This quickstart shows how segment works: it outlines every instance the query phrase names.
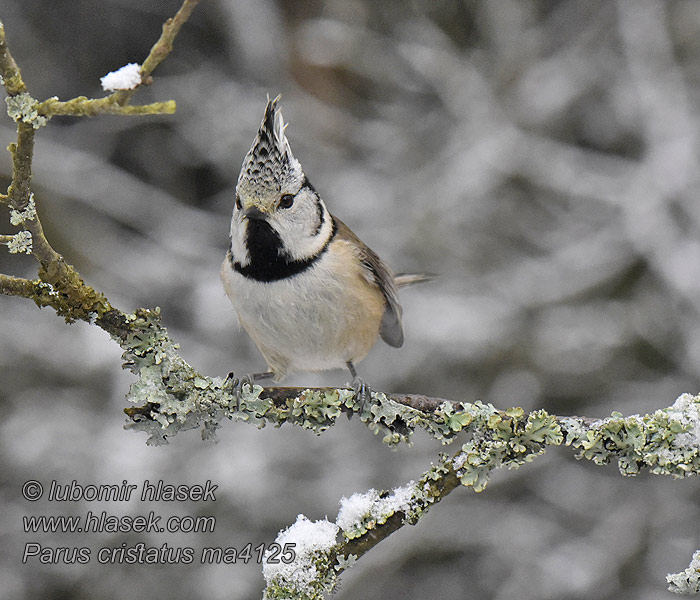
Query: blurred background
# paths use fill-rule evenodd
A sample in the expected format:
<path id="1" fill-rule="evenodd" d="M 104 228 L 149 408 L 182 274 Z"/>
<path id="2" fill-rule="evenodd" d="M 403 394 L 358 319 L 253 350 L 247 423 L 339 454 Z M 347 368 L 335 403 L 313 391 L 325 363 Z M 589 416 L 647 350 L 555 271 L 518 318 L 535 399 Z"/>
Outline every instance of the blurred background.
<path id="1" fill-rule="evenodd" d="M 435 283 L 402 291 L 407 342 L 399 351 L 380 343 L 358 368 L 376 390 L 406 392 L 595 417 L 648 412 L 670 405 L 681 392 L 700 392 L 700 6 L 696 0 L 479 0 L 286 0 L 208 0 L 200 4 L 149 88 L 137 92 L 134 103 L 176 99 L 176 116 L 55 118 L 37 136 L 33 186 L 48 239 L 83 276 L 122 310 L 157 306 L 185 358 L 206 375 L 259 371 L 265 363 L 241 329 L 219 281 L 238 171 L 262 117 L 266 96 L 281 93 L 291 147 L 328 206 L 396 270 L 439 273 Z M 320 438 L 295 427 L 257 430 L 242 423 L 225 423 L 217 444 L 203 443 L 197 432 L 181 433 L 168 447 L 147 447 L 144 435 L 123 430 L 124 396 L 134 377 L 120 368 L 120 349 L 103 331 L 82 323 L 66 326 L 52 311 L 18 298 L 0 297 L 0 595 L 9 599 L 110 599 L 144 597 L 235 599 L 260 597 L 263 585 L 259 565 L 100 565 L 94 557 L 100 548 L 145 545 L 202 548 L 268 544 L 301 513 L 313 520 L 336 516 L 340 497 L 371 488 L 388 489 L 419 477 L 443 447 L 419 432 L 412 447 L 390 451 L 357 420 L 342 420 Z M 417 525 L 392 535 L 344 575 L 335 599 L 669 599 L 664 575 L 685 569 L 700 541 L 698 481 L 649 477 L 623 479 L 615 468 L 579 463 L 562 447 L 517 471 L 497 472 L 484 493 L 458 489 Z M 179 0 L 3 0 L 0 11 L 8 42 L 34 97 L 101 96 L 99 76 L 145 57 Z M 213 534 L 26 534 L 23 515 L 85 515 L 88 510 L 118 515 L 215 515 Z M 55 502 L 22 500 L 21 485 L 27 481 L 91 484 L 156 482 L 218 485 L 215 502 Z M 87 546 L 94 558 L 87 565 L 20 563 L 26 541 L 48 548 Z M 33 259 L 0 252 L 0 272 L 35 277 Z M 289 385 L 346 384 L 347 373 L 295 375 Z M 14 140 L 13 122 L 0 118 L 0 148 Z M 9 184 L 9 153 L 0 152 L 0 185 Z M 11 233 L 6 210 L 0 206 L 1 233 Z"/>

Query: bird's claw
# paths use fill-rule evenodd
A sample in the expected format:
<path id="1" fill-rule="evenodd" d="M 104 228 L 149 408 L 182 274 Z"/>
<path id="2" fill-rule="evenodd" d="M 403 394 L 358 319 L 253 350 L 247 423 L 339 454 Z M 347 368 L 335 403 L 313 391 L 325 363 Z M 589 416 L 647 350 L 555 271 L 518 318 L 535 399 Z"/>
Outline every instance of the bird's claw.
<path id="1" fill-rule="evenodd" d="M 351 386 L 354 392 L 353 400 L 358 404 L 360 416 L 364 413 L 371 401 L 371 397 L 372 391 L 370 387 L 363 379 L 356 375 L 351 382 Z"/>
<path id="2" fill-rule="evenodd" d="M 255 380 L 253 374 L 247 374 L 240 378 L 241 379 L 235 377 L 233 372 L 230 372 L 225 381 L 225 385 L 230 383 L 231 389 L 231 394 L 234 395 L 236 412 L 240 411 L 240 402 L 243 391 L 243 386 L 247 384 L 251 390 Z"/>

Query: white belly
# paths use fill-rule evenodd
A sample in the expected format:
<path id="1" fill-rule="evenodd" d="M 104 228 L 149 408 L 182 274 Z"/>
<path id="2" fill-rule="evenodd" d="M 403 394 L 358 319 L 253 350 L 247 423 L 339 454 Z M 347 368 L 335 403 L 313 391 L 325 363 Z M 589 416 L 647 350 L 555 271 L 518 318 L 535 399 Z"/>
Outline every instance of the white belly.
<path id="1" fill-rule="evenodd" d="M 332 253 L 327 253 L 311 268 L 290 278 L 268 283 L 251 280 L 234 271 L 226 259 L 222 266 L 221 274 L 226 292 L 238 314 L 239 320 L 266 359 L 271 370 L 275 372 L 277 381 L 290 371 L 315 371 L 345 367 L 347 361 L 357 362 L 363 358 L 376 341 L 384 305 L 366 290 L 367 286 L 356 273 L 339 275 Z"/>

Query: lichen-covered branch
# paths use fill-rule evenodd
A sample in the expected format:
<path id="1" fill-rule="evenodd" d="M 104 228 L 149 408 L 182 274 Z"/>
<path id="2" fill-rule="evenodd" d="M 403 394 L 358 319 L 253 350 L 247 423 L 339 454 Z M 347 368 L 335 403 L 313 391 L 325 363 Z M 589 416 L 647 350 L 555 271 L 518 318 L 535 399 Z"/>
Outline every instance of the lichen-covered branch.
<path id="1" fill-rule="evenodd" d="M 37 287 L 41 282 L 37 280 L 30 280 L 9 275 L 0 274 L 0 293 L 5 295 L 27 297 L 36 293 Z"/>
<path id="2" fill-rule="evenodd" d="M 123 88 L 104 98 L 90 99 L 81 96 L 63 102 L 54 97 L 41 102 L 32 97 L 8 48 L 4 28 L 0 22 L 0 75 L 7 94 L 7 112 L 17 125 L 17 141 L 9 146 L 12 157 L 12 180 L 6 194 L 0 194 L 0 201 L 10 208 L 10 225 L 18 231 L 0 235 L 0 242 L 11 253 L 30 253 L 39 263 L 37 280 L 0 274 L 0 294 L 29 298 L 41 307 L 51 307 L 68 322 L 84 320 L 105 329 L 123 349 L 125 365 L 137 376 L 126 397 L 136 406 L 127 409 L 127 428 L 148 433 L 148 443 L 162 443 L 182 430 L 199 428 L 204 439 L 212 439 L 224 419 L 247 422 L 259 427 L 292 423 L 320 434 L 335 423 L 340 413 L 353 414 L 390 446 L 410 442 L 414 430 L 423 429 L 445 445 L 459 439 L 459 449 L 450 456 L 441 453 L 438 462 L 414 481 L 388 492 L 370 491 L 343 499 L 336 522 L 312 522 L 303 517 L 279 535 L 279 544 L 295 544 L 297 559 L 289 563 L 265 564 L 266 598 L 320 598 L 335 586 L 338 575 L 388 536 L 421 519 L 429 508 L 460 486 L 483 491 L 496 468 L 516 468 L 535 459 L 550 446 L 570 446 L 581 457 L 603 465 L 615 460 L 622 475 L 634 475 L 644 468 L 655 474 L 683 477 L 700 473 L 700 396 L 683 395 L 671 406 L 648 415 L 623 416 L 617 412 L 605 419 L 553 416 L 540 409 L 526 414 L 521 408 L 499 409 L 490 404 L 450 401 L 425 396 L 373 393 L 369 402 L 357 402 L 351 389 L 245 387 L 241 396 L 234 395 L 231 381 L 200 374 L 180 356 L 156 310 L 139 309 L 130 315 L 113 307 L 105 296 L 85 283 L 77 271 L 54 250 L 43 232 L 38 203 L 31 189 L 32 162 L 36 132 L 55 115 L 94 116 L 100 114 L 170 114 L 176 109 L 173 100 L 134 107 L 129 102 L 136 90 Z M 173 40 L 199 0 L 185 0 L 176 15 L 164 24 L 162 34 L 141 66 L 136 86 L 150 83 L 153 71 L 173 48 Z M 686 572 L 668 577 L 674 591 L 698 591 L 698 553 Z"/>
<path id="3" fill-rule="evenodd" d="M 294 561 L 272 563 L 264 561 L 263 573 L 267 583 L 263 596 L 264 600 L 283 599 L 320 600 L 335 589 L 339 575 L 380 542 L 404 526 L 416 524 L 427 512 L 429 508 L 459 486 L 460 481 L 453 468 L 453 458 L 443 454 L 437 463 L 422 475 L 418 482 L 413 481 L 390 492 L 378 492 L 372 489 L 365 493 L 358 493 L 340 501 L 340 509 L 335 522 L 325 520 L 312 522 L 301 514 L 295 523 L 277 536 L 276 543 L 283 547 L 286 543 L 295 549 Z"/>
<path id="4" fill-rule="evenodd" d="M 83 96 L 77 97 L 67 101 L 60 101 L 56 98 L 51 98 L 37 104 L 36 108 L 37 114 L 49 117 L 57 115 L 80 116 L 96 116 L 101 114 L 130 115 L 174 114 L 176 110 L 176 103 L 172 100 L 144 105 L 122 105 L 118 103 L 116 96 L 113 94 L 104 98 L 90 99 Z"/>
<path id="5" fill-rule="evenodd" d="M 682 395 L 669 407 L 647 415 L 622 416 L 618 412 L 603 420 L 580 417 L 556 417 L 541 410 L 525 413 L 520 407 L 500 411 L 490 404 L 458 402 L 420 396 L 372 393 L 370 402 L 356 403 L 351 390 L 330 388 L 245 388 L 238 403 L 224 379 L 204 377 L 182 360 L 155 313 L 143 312 L 138 319 L 138 336 L 123 339 L 128 365 L 139 377 L 127 397 L 140 405 L 126 411 L 130 418 L 126 426 L 149 434 L 149 443 L 162 443 L 183 429 L 201 428 L 203 438 L 211 438 L 224 418 L 249 422 L 254 426 L 296 424 L 320 434 L 334 424 L 341 412 L 356 414 L 374 433 L 382 433 L 387 444 L 409 443 L 414 429 L 422 428 L 444 443 L 464 437 L 460 450 L 452 456 L 441 455 L 439 461 L 414 482 L 385 494 L 372 490 L 343 501 L 336 522 L 312 522 L 304 517 L 278 535 L 277 544 L 295 544 L 297 558 L 289 563 L 264 564 L 267 583 L 264 599 L 283 598 L 320 599 L 333 589 L 340 574 L 373 547 L 407 524 L 415 524 L 431 506 L 461 485 L 479 492 L 486 487 L 494 470 L 501 468 L 516 468 L 535 459 L 550 446 L 567 445 L 577 450 L 577 456 L 604 465 L 616 459 L 621 474 L 631 476 L 646 468 L 652 473 L 679 478 L 700 473 L 700 396 Z"/>
<path id="6" fill-rule="evenodd" d="M 138 407 L 127 409 L 129 428 L 146 432 L 150 443 L 162 443 L 182 430 L 201 428 L 204 437 L 209 438 L 225 418 L 246 421 L 256 425 L 292 423 L 322 434 L 342 412 L 358 415 L 371 431 L 382 434 L 388 446 L 409 442 L 415 429 L 423 429 L 442 442 L 448 443 L 465 433 L 471 436 L 462 447 L 455 466 L 463 482 L 479 490 L 486 485 L 490 472 L 506 462 L 511 465 L 531 460 L 548 445 L 566 445 L 576 449 L 579 457 L 604 465 L 616 459 L 622 475 L 636 475 L 643 467 L 653 473 L 681 477 L 700 473 L 700 397 L 684 394 L 671 406 L 648 415 L 623 416 L 617 412 L 604 419 L 577 417 L 557 417 L 540 410 L 527 414 L 520 408 L 500 410 L 489 404 L 448 401 L 424 396 L 372 393 L 370 402 L 358 403 L 349 389 L 321 388 L 317 389 L 244 387 L 239 400 L 233 395 L 230 382 L 200 374 L 178 355 L 176 346 L 160 323 L 157 313 L 141 311 L 134 323 L 139 323 L 137 346 L 126 339 L 121 341 L 129 367 L 140 377 L 126 397 Z"/>
<path id="7" fill-rule="evenodd" d="M 130 95 L 120 101 L 116 94 L 105 98 L 93 100 L 81 97 L 62 103 L 55 98 L 39 103 L 30 95 L 8 47 L 4 28 L 0 22 L 0 72 L 7 95 L 6 101 L 8 114 L 17 124 L 17 141 L 8 147 L 12 157 L 12 180 L 7 192 L 1 199 L 10 206 L 10 225 L 21 228 L 17 234 L 0 236 L 0 243 L 5 245 L 10 253 L 27 253 L 35 257 L 39 264 L 39 281 L 20 280 L 5 275 L 0 280 L 0 293 L 25 297 L 32 300 L 40 307 L 51 306 L 69 322 L 83 319 L 105 327 L 114 336 L 116 332 L 107 327 L 116 322 L 125 322 L 127 316 L 113 308 L 104 296 L 86 284 L 75 270 L 53 248 L 45 236 L 31 187 L 34 140 L 37 129 L 47 123 L 48 118 L 57 114 L 92 116 L 100 113 L 121 114 L 141 114 L 172 113 L 175 108 L 173 100 L 144 106 L 124 106 Z M 168 26 L 169 36 L 161 37 L 157 62 L 152 62 L 151 69 L 167 55 L 175 35 L 186 18 L 181 9 L 177 27 Z M 196 2 L 187 0 L 183 6 L 187 16 Z M 113 315 L 121 315 L 116 320 Z"/>
<path id="8" fill-rule="evenodd" d="M 1 81 L 7 91 L 8 95 L 13 96 L 26 91 L 26 87 L 22 78 L 21 73 L 17 65 L 8 48 L 5 35 L 4 25 L 0 20 L 0 75 Z"/>
<path id="9" fill-rule="evenodd" d="M 493 470 L 503 467 L 517 468 L 545 451 L 547 446 L 565 443 L 581 450 L 579 457 L 591 459 L 600 464 L 616 457 L 623 475 L 635 475 L 643 465 L 655 472 L 679 477 L 698 472 L 698 450 L 700 446 L 700 397 L 684 394 L 668 409 L 658 410 L 651 415 L 624 417 L 620 415 L 597 421 L 573 417 L 557 419 L 540 410 L 526 415 L 520 408 L 502 412 L 489 405 L 473 405 L 471 409 L 456 411 L 469 415 L 470 440 L 452 458 L 444 454 L 419 480 L 387 492 L 373 490 L 341 499 L 337 520 L 312 522 L 300 515 L 296 523 L 281 532 L 276 540 L 278 544 L 298 544 L 302 550 L 291 563 L 264 564 L 263 571 L 267 584 L 263 600 L 290 598 L 305 600 L 320 600 L 335 589 L 339 575 L 380 542 L 406 525 L 415 524 L 429 509 L 461 484 L 478 492 L 484 489 Z M 669 589 L 678 593 L 698 593 L 700 589 L 700 550 L 687 570 L 681 573 L 668 576 Z"/>
<path id="10" fill-rule="evenodd" d="M 333 589 L 339 575 L 370 549 L 407 524 L 415 524 L 430 507 L 461 485 L 482 492 L 495 469 L 517 468 L 544 453 L 548 446 L 567 445 L 577 450 L 577 456 L 603 465 L 616 460 L 622 475 L 636 475 L 641 469 L 678 478 L 700 473 L 700 396 L 681 395 L 672 406 L 647 415 L 621 416 L 618 412 L 603 420 L 580 417 L 556 417 L 541 410 L 525 413 L 520 407 L 501 411 L 489 404 L 457 402 L 419 396 L 372 393 L 370 402 L 358 405 L 351 390 L 330 388 L 313 389 L 245 387 L 239 403 L 224 380 L 200 375 L 180 357 L 154 313 L 143 313 L 140 318 L 138 344 L 126 354 L 129 366 L 140 376 L 127 397 L 141 406 L 126 411 L 130 418 L 127 427 L 149 433 L 149 443 L 161 443 L 181 430 L 201 427 L 203 438 L 211 438 L 224 418 L 246 421 L 258 427 L 291 423 L 321 433 L 334 424 L 341 412 L 355 413 L 374 433 L 382 433 L 387 444 L 408 443 L 415 428 L 422 428 L 446 444 L 459 437 L 466 438 L 454 456 L 441 455 L 439 461 L 417 481 L 383 494 L 372 490 L 341 502 L 341 510 L 335 523 L 326 520 L 313 523 L 304 517 L 278 535 L 277 544 L 294 544 L 297 559 L 289 563 L 265 564 L 264 572 L 267 582 L 264 598 L 320 599 Z"/>
<path id="11" fill-rule="evenodd" d="M 39 102 L 31 96 L 8 46 L 4 26 L 0 21 L 0 79 L 7 93 L 6 101 L 8 115 L 17 123 L 17 140 L 8 147 L 12 157 L 12 179 L 6 195 L 0 193 L 0 201 L 10 207 L 10 226 L 21 228 L 17 233 L 0 235 L 0 244 L 5 245 L 10 253 L 24 253 L 33 255 L 39 263 L 38 280 L 21 279 L 7 275 L 0 275 L 0 293 L 28 298 L 41 307 L 51 307 L 68 322 L 84 320 L 101 326 L 117 339 L 125 338 L 125 326 L 130 317 L 113 307 L 103 295 L 84 283 L 79 274 L 53 248 L 44 233 L 34 195 L 31 190 L 32 164 L 36 131 L 47 123 L 52 115 L 93 116 L 97 114 L 171 114 L 175 109 L 174 101 L 160 102 L 142 106 L 126 106 L 133 92 L 123 93 L 117 92 L 105 98 L 91 99 L 80 97 L 64 102 L 54 98 Z M 183 23 L 187 20 L 198 0 L 185 0 L 175 17 L 165 23 L 163 33 L 144 63 L 142 73 L 149 77 L 154 68 L 165 58 L 172 48 L 173 41 Z"/>

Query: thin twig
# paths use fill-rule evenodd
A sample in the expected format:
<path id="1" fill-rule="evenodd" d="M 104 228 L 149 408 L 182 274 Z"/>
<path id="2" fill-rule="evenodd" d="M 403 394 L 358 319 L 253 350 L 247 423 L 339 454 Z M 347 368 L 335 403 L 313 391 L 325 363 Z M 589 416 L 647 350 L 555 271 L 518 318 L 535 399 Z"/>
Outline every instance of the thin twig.
<path id="1" fill-rule="evenodd" d="M 31 280 L 3 274 L 0 274 L 0 293 L 12 296 L 28 297 L 35 293 L 36 289 L 40 282 L 37 280 Z"/>
<path id="2" fill-rule="evenodd" d="M 7 276 L 0 277 L 0 293 L 25 297 L 32 300 L 39 306 L 51 306 L 67 321 L 83 320 L 93 322 L 121 340 L 128 335 L 128 318 L 124 313 L 112 307 L 104 295 L 85 284 L 78 272 L 55 251 L 45 236 L 37 210 L 27 211 L 33 196 L 31 190 L 32 165 L 36 127 L 45 124 L 36 120 L 37 113 L 42 117 L 57 114 L 92 115 L 100 112 L 118 114 L 139 114 L 172 113 L 176 105 L 172 101 L 142 106 L 125 107 L 132 94 L 132 90 L 118 92 L 102 99 L 92 100 L 80 97 L 62 103 L 54 98 L 38 104 L 30 95 L 7 45 L 4 27 L 0 21 L 0 75 L 9 97 L 26 93 L 26 103 L 18 103 L 17 124 L 17 141 L 8 147 L 12 157 L 12 180 L 6 195 L 0 196 L 0 201 L 19 213 L 32 212 L 22 219 L 22 227 L 32 235 L 31 252 L 40 264 L 38 281 L 20 280 Z M 199 0 L 185 0 L 175 16 L 164 24 L 162 34 L 144 63 L 142 73 L 148 80 L 153 70 L 170 52 L 175 37 Z M 20 111 L 29 108 L 29 115 Z M 41 116 L 37 107 L 46 112 Z"/>
<path id="3" fill-rule="evenodd" d="M 183 25 L 188 19 L 194 9 L 200 0 L 184 0 L 183 4 L 174 17 L 167 20 L 163 25 L 161 36 L 151 49 L 147 57 L 142 64 L 141 69 L 141 80 L 146 84 L 150 83 L 152 73 L 155 69 L 169 54 L 172 50 L 174 40 Z M 135 88 L 131 90 L 120 90 L 111 95 L 119 105 L 126 105 L 135 92 Z"/>
<path id="4" fill-rule="evenodd" d="M 34 146 L 35 130 L 31 124 L 20 122 L 17 126 L 18 134 L 16 143 L 10 145 L 9 149 L 12 155 L 13 172 L 12 177 L 12 182 L 8 190 L 9 203 L 12 208 L 18 211 L 23 211 L 27 206 L 30 200 L 31 192 L 32 163 Z M 32 235 L 32 253 L 44 269 L 48 269 L 49 265 L 57 263 L 61 258 L 45 237 L 39 216 L 35 215 L 33 219 L 25 221 L 24 226 Z"/>
<path id="5" fill-rule="evenodd" d="M 54 97 L 37 104 L 36 109 L 39 115 L 46 116 L 64 115 L 73 116 L 95 116 L 101 114 L 126 115 L 141 115 L 174 114 L 176 109 L 176 103 L 172 100 L 144 105 L 119 105 L 113 95 L 112 95 L 104 98 L 90 99 L 82 96 L 66 101 L 60 101 Z"/>
<path id="6" fill-rule="evenodd" d="M 27 91 L 19 69 L 7 46 L 4 27 L 3 23 L 0 20 L 0 74 L 4 86 L 9 96 L 13 96 Z"/>

